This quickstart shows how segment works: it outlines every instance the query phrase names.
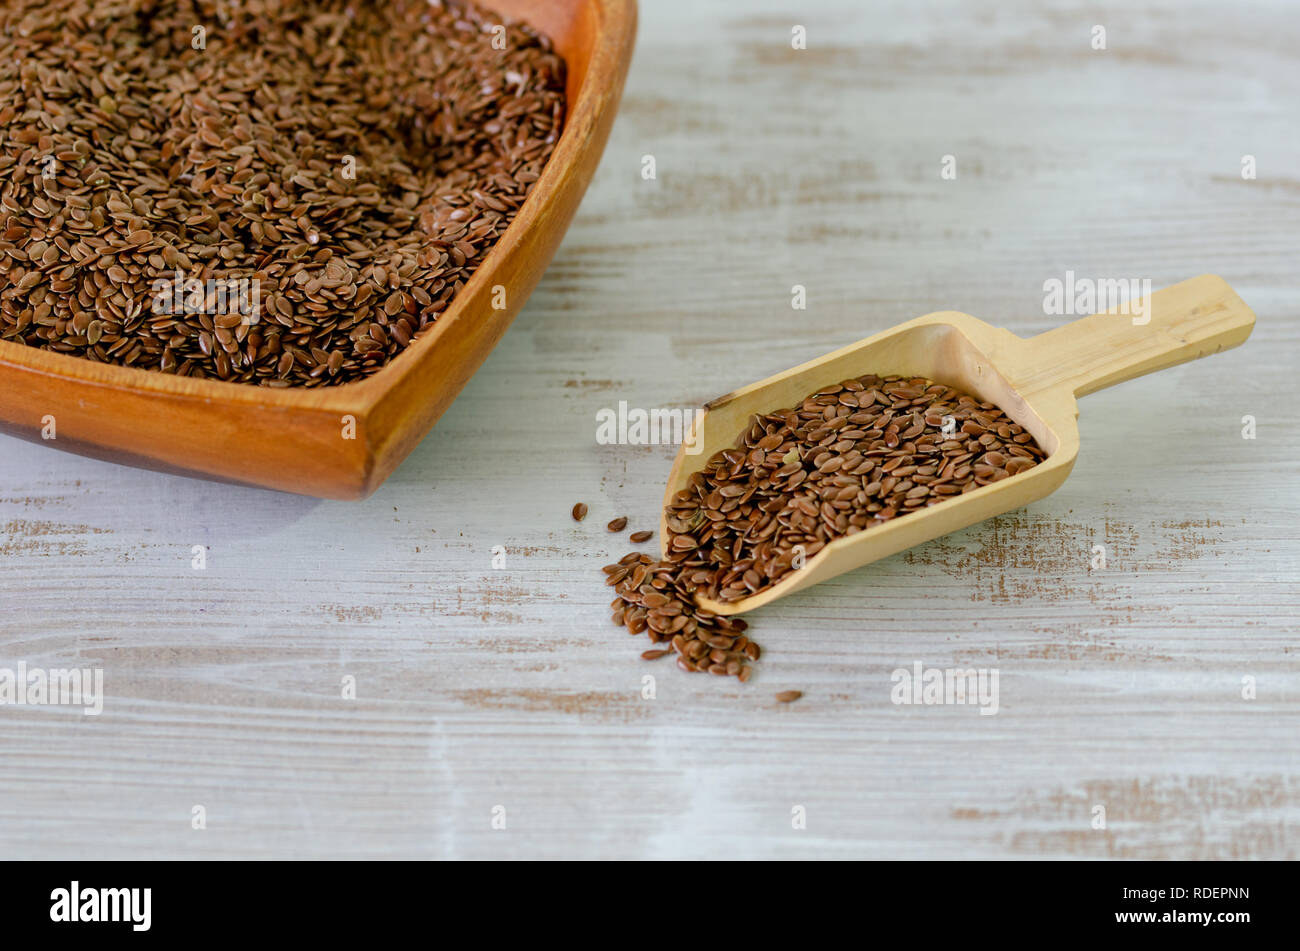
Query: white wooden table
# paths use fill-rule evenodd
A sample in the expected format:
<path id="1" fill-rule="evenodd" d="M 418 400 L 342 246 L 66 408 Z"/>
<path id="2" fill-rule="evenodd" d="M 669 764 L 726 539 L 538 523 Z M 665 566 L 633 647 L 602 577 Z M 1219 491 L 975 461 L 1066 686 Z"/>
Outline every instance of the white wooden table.
<path id="1" fill-rule="evenodd" d="M 102 667 L 105 711 L 0 706 L 0 855 L 7 857 L 902 857 L 1295 858 L 1300 852 L 1300 497 L 1297 360 L 1300 272 L 1300 9 L 1292 3 L 1043 4 L 820 1 L 793 20 L 786 4 L 647 0 L 625 102 L 598 176 L 548 273 L 509 334 L 441 422 L 390 481 L 364 504 L 330 503 L 137 471 L 0 438 L 0 666 Z M 1043 314 L 1043 282 L 1068 271 L 1096 277 L 1149 277 L 1157 288 L 1207 271 L 1224 275 L 1259 316 L 1245 347 L 1085 398 L 1081 406 L 1082 453 L 1071 479 L 1051 498 L 787 599 L 749 618 L 766 654 L 749 686 L 639 661 L 644 644 L 611 627 L 599 567 L 629 549 L 602 526 L 617 513 L 652 528 L 673 448 L 597 445 L 594 416 L 601 408 L 690 406 L 921 313 L 955 307 L 1029 335 L 1060 322 Z M 891 703 L 891 671 L 914 665 L 999 669 L 1000 711 Z M 808 50 L 790 49 L 794 24 L 807 27 Z M 807 310 L 790 309 L 793 284 L 807 287 Z M 1093 24 L 1107 28 L 1107 50 L 1091 49 Z M 806 697 L 783 707 L 772 696 L 793 687 Z M 644 674 L 656 675 L 657 699 L 641 699 Z M 592 514 L 576 526 L 568 509 L 582 499 Z M 1254 155 L 1258 178 L 1242 180 L 1242 155 Z M 193 546 L 207 546 L 207 569 L 191 568 Z M 940 178 L 943 156 L 955 156 L 957 179 Z M 1241 438 L 1244 415 L 1257 418 L 1257 439 Z M 645 154 L 655 156 L 656 180 L 640 178 Z M 1090 567 L 1096 544 L 1106 546 L 1106 568 Z"/>

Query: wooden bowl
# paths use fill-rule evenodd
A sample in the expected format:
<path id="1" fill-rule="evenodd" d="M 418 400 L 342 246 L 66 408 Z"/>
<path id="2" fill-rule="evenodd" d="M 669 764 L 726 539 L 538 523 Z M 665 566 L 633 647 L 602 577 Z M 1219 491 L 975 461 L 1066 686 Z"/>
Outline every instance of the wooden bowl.
<path id="1" fill-rule="evenodd" d="M 373 492 L 424 437 L 505 332 L 546 269 L 594 173 L 614 119 L 631 58 L 636 24 L 636 0 L 484 0 L 484 6 L 506 16 L 522 19 L 550 37 L 567 64 L 567 121 L 556 148 L 517 216 L 473 276 L 434 325 L 380 371 L 360 382 L 316 389 L 271 388 L 186 377 L 95 362 L 0 340 L 0 431 L 41 442 L 45 416 L 54 416 L 56 437 L 47 445 L 125 464 L 336 499 L 360 499 Z M 492 286 L 508 287 L 506 309 L 491 308 Z"/>
<path id="2" fill-rule="evenodd" d="M 1123 381 L 1242 344 L 1251 333 L 1256 317 L 1225 281 L 1215 275 L 1203 275 L 1162 290 L 1144 299 L 1144 314 L 1112 313 L 1088 316 L 1027 340 L 962 312 L 948 311 L 925 315 L 710 402 L 675 461 L 664 498 L 664 509 L 714 453 L 731 447 L 753 417 L 796 405 L 817 388 L 866 374 L 920 376 L 958 388 L 994 404 L 1033 436 L 1048 458 L 1022 473 L 833 541 L 772 586 L 742 599 L 723 603 L 697 596 L 697 605 L 718 614 L 743 613 L 804 588 L 1048 495 L 1066 481 L 1079 451 L 1077 398 Z M 666 514 L 660 515 L 660 557 L 666 557 L 669 536 Z M 688 456 L 687 444 L 698 450 Z"/>

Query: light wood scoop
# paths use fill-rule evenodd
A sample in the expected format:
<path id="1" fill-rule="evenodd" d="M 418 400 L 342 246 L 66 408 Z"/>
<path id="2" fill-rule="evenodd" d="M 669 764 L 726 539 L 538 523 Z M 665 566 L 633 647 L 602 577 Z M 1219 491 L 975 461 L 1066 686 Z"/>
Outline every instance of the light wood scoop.
<path id="1" fill-rule="evenodd" d="M 700 608 L 726 615 L 752 610 L 788 594 L 1046 496 L 1060 486 L 1072 469 L 1079 447 L 1076 398 L 1129 379 L 1231 348 L 1247 340 L 1256 317 L 1222 278 L 1204 274 L 1152 294 L 1134 316 L 1116 311 L 1086 317 L 1026 340 L 961 312 L 945 311 L 925 315 L 710 402 L 675 460 L 665 495 L 665 507 L 715 452 L 732 447 L 753 416 L 795 406 L 818 388 L 865 374 L 919 376 L 957 388 L 996 405 L 1033 435 L 1048 457 L 1022 473 L 833 541 L 777 584 L 742 600 L 724 603 L 697 597 Z M 660 546 L 665 555 L 668 538 L 666 516 L 660 515 Z"/>

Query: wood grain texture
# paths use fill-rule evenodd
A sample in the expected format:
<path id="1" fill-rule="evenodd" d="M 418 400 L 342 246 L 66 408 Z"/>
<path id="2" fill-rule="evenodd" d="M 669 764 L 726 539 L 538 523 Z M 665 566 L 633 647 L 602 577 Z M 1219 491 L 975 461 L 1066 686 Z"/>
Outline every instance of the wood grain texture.
<path id="1" fill-rule="evenodd" d="M 0 854 L 9 857 L 872 857 L 1295 858 L 1300 856 L 1300 441 L 1296 422 L 1300 213 L 1300 11 L 1289 3 L 1000 4 L 819 1 L 793 22 L 784 3 L 643 3 L 638 50 L 607 152 L 562 246 L 516 323 L 435 428 L 381 489 L 363 503 L 325 502 L 117 467 L 5 438 L 0 447 L 0 667 L 102 665 L 108 697 L 98 719 L 64 708 L 0 707 Z M 610 407 L 691 407 L 923 313 L 955 308 L 1027 337 L 1063 322 L 1043 314 L 1043 282 L 1065 273 L 1150 279 L 1157 289 L 1203 272 L 1223 275 L 1259 319 L 1244 347 L 1084 397 L 1079 408 L 1083 451 L 1064 486 L 1043 500 L 786 598 L 748 617 L 765 654 L 748 686 L 639 661 L 645 643 L 611 627 L 598 568 L 631 548 L 603 527 L 616 514 L 653 528 L 675 447 L 598 445 L 595 412 Z M 1001 712 L 890 703 L 891 671 L 914 664 L 999 668 Z M 808 27 L 808 50 L 790 49 L 792 22 Z M 807 286 L 808 310 L 791 311 L 790 285 Z M 1092 25 L 1106 25 L 1108 50 L 1090 50 Z M 208 545 L 206 571 L 190 568 L 192 545 Z M 641 700 L 643 674 L 657 676 L 657 700 Z M 1256 156 L 1258 179 L 1241 180 L 1242 155 Z M 355 676 L 358 699 L 341 701 L 339 682 Z M 640 179 L 643 155 L 656 156 L 657 179 Z M 938 175 L 945 154 L 957 159 L 956 181 Z M 195 804 L 207 807 L 207 829 L 190 829 Z M 1106 545 L 1107 568 L 1089 567 L 1095 544 Z M 805 692 L 794 705 L 773 702 L 783 688 Z M 791 829 L 793 806 L 806 807 L 807 829 Z M 1242 700 L 1242 676 L 1256 678 L 1257 699 Z M 1257 418 L 1257 439 L 1241 438 L 1244 415 Z M 1107 829 L 1091 828 L 1094 806 L 1106 806 Z M 568 513 L 579 499 L 592 508 L 580 525 Z M 491 828 L 495 805 L 506 807 L 507 829 Z"/>

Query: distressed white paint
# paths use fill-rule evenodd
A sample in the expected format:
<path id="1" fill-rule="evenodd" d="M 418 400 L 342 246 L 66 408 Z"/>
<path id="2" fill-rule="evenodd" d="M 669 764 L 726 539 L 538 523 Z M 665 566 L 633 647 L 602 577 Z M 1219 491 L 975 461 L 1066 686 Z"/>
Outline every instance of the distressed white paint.
<path id="1" fill-rule="evenodd" d="M 0 853 L 7 857 L 980 856 L 1295 857 L 1300 853 L 1300 693 L 1296 298 L 1300 231 L 1300 66 L 1294 41 L 1300 16 L 1293 4 L 926 4 L 823 1 L 801 15 L 810 48 L 791 51 L 788 4 L 647 2 L 626 101 L 599 174 L 549 272 L 512 330 L 434 432 L 380 492 L 361 505 L 319 502 L 116 467 L 0 439 L 0 665 L 103 665 L 108 693 L 103 716 L 0 706 Z M 1221 273 L 1259 314 L 1258 330 L 1244 348 L 1089 397 L 1081 404 L 1082 456 L 1068 484 L 1046 501 L 785 600 L 750 618 L 767 655 L 748 688 L 637 660 L 643 644 L 610 627 L 598 567 L 628 549 L 602 528 L 617 513 L 652 528 L 671 449 L 597 446 L 594 415 L 600 407 L 692 405 L 920 313 L 957 307 L 1024 334 L 1046 329 L 1041 283 L 1068 270 L 1098 277 L 1149 277 L 1157 287 L 1205 272 Z M 889 672 L 915 663 L 999 668 L 1001 712 L 891 705 Z M 1107 544 L 1108 569 L 1089 572 L 1090 548 Z M 205 572 L 189 568 L 194 544 L 211 546 Z M 1090 50 L 1092 24 L 1107 26 L 1108 51 Z M 808 310 L 790 310 L 791 285 L 808 287 Z M 1239 179 L 1244 153 L 1257 156 L 1259 179 Z M 644 673 L 657 675 L 657 700 L 639 699 Z M 1258 417 L 1258 439 L 1239 438 L 1242 415 Z M 1258 699 L 1240 700 L 1242 675 L 1257 677 Z M 642 155 L 657 157 L 657 180 L 641 181 Z M 1107 806 L 1108 830 L 1089 828 L 1095 804 Z M 357 700 L 339 699 L 343 676 L 357 677 Z M 580 498 L 592 511 L 580 527 L 567 514 Z M 771 699 L 787 687 L 807 695 L 788 707 Z M 807 830 L 791 830 L 792 806 L 807 808 Z M 189 828 L 194 805 L 207 808 L 207 830 Z M 939 178 L 945 154 L 956 157 L 957 180 Z M 493 806 L 506 806 L 507 830 L 491 829 Z M 508 549 L 505 569 L 491 569 L 492 546 Z"/>

